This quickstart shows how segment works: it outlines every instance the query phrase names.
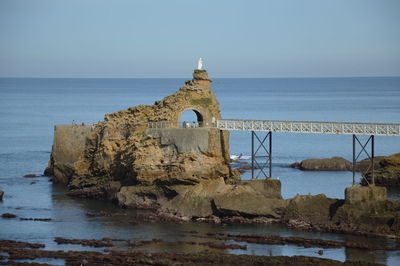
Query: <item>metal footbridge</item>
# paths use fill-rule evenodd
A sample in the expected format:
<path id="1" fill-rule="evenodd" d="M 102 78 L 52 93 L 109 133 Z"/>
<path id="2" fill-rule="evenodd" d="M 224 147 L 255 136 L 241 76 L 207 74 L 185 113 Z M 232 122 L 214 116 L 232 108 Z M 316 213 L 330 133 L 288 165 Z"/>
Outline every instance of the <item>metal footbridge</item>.
<path id="1" fill-rule="evenodd" d="M 167 122 L 148 122 L 148 128 L 195 128 L 199 127 L 210 128 L 215 128 L 220 130 L 237 131 L 247 131 L 251 132 L 252 151 L 251 161 L 252 159 L 252 178 L 257 178 L 261 175 L 267 178 L 272 176 L 272 132 L 301 133 L 338 134 L 343 134 L 352 135 L 353 141 L 353 184 L 355 184 L 355 174 L 357 161 L 362 153 L 366 154 L 370 161 L 370 165 L 366 172 L 372 172 L 372 184 L 374 184 L 374 136 L 400 136 L 400 124 L 388 123 L 369 123 L 347 122 L 327 122 L 305 121 L 289 121 L 267 120 L 251 120 L 229 119 L 220 119 L 212 123 L 204 122 L 181 123 Z M 369 136 L 366 142 L 362 143 L 356 135 L 365 135 Z M 255 169 L 259 170 L 256 176 Z M 264 169 L 268 168 L 268 174 Z M 366 151 L 368 145 L 370 150 Z M 359 151 L 357 151 L 356 147 L 359 147 Z"/>
<path id="2" fill-rule="evenodd" d="M 272 132 L 308 133 L 338 134 L 365 135 L 396 136 L 400 136 L 400 124 L 378 123 L 364 123 L 342 122 L 326 122 L 304 121 L 287 121 L 265 120 L 246 120 L 226 119 L 216 120 L 215 127 L 221 130 L 259 131 Z"/>

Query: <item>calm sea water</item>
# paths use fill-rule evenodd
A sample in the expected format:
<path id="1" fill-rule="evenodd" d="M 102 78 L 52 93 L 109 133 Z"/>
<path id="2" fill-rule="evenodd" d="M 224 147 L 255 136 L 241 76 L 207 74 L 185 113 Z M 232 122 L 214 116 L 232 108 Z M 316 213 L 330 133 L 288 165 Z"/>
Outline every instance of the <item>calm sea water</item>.
<path id="1" fill-rule="evenodd" d="M 79 249 L 79 246 L 57 246 L 52 239 L 57 236 L 80 238 L 125 237 L 136 239 L 162 238 L 170 241 L 179 240 L 182 232 L 186 230 L 195 230 L 203 232 L 256 233 L 273 233 L 285 236 L 292 235 L 330 239 L 358 241 L 367 241 L 373 243 L 394 243 L 388 240 L 339 234 L 309 233 L 293 230 L 277 225 L 240 225 L 223 227 L 198 223 L 189 223 L 182 225 L 159 223 L 133 225 L 126 221 L 105 217 L 86 217 L 86 212 L 105 210 L 113 212 L 135 212 L 117 208 L 111 204 L 92 200 L 83 200 L 66 197 L 64 186 L 50 184 L 45 178 L 25 179 L 20 176 L 28 173 L 41 174 L 48 163 L 52 142 L 54 124 L 69 124 L 73 121 L 91 123 L 104 119 L 104 114 L 141 104 L 150 104 L 176 91 L 183 83 L 183 79 L 2 79 L 0 81 L 0 189 L 7 192 L 0 206 L 0 213 L 11 212 L 21 217 L 42 218 L 52 218 L 52 222 L 36 222 L 0 219 L 0 238 L 45 243 L 48 249 Z M 400 123 L 400 78 L 302 78 L 298 79 L 215 79 L 212 85 L 220 103 L 223 118 L 329 121 L 383 122 Z M 273 177 L 281 179 L 283 198 L 289 198 L 299 194 L 314 194 L 323 193 L 330 197 L 343 198 L 344 188 L 351 185 L 352 177 L 351 172 L 303 172 L 287 167 L 291 163 L 308 158 L 317 158 L 340 156 L 350 160 L 352 155 L 352 136 L 307 134 L 273 133 Z M 344 261 L 359 259 L 394 265 L 400 264 L 400 252 L 361 252 L 350 249 L 327 249 L 322 257 Z M 265 255 L 298 255 L 319 256 L 314 253 L 318 249 L 273 245 L 248 245 L 248 250 L 242 253 Z M 231 132 L 231 155 L 251 155 L 250 134 L 245 132 Z M 376 137 L 375 155 L 387 155 L 400 152 L 400 137 Z M 400 199 L 399 190 L 390 190 L 391 199 Z M 165 250 L 188 248 L 183 247 L 160 246 L 154 249 Z M 249 179 L 249 172 L 242 176 Z M 191 119 L 185 116 L 184 120 Z"/>

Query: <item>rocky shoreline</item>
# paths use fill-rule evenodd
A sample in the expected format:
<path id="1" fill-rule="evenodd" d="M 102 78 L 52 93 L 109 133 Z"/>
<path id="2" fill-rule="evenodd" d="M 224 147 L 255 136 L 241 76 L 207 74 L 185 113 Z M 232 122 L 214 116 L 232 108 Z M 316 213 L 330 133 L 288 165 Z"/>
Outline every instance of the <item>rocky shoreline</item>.
<path id="1" fill-rule="evenodd" d="M 280 181 L 273 179 L 240 181 L 240 170 L 231 168 L 229 153 L 229 132 L 207 126 L 221 118 L 219 103 L 211 89 L 211 82 L 205 70 L 195 70 L 192 80 L 188 81 L 175 93 L 149 106 L 140 105 L 106 115 L 104 121 L 91 125 L 63 125 L 55 127 L 53 148 L 45 174 L 52 177 L 53 182 L 63 183 L 68 186 L 70 196 L 108 200 L 124 208 L 130 208 L 152 210 L 149 214 L 131 220 L 187 222 L 185 221 L 201 221 L 219 224 L 228 223 L 280 223 L 293 227 L 309 230 L 336 232 L 349 232 L 357 234 L 379 235 L 396 238 L 400 236 L 400 202 L 390 201 L 386 199 L 386 189 L 373 186 L 360 187 L 356 186 L 346 189 L 346 200 L 332 199 L 322 194 L 314 196 L 297 196 L 291 199 L 282 199 Z M 187 110 L 192 110 L 198 118 L 197 124 L 202 126 L 188 128 L 179 126 L 179 117 Z M 342 165 L 344 161 L 336 158 L 338 165 Z"/>
<path id="2" fill-rule="evenodd" d="M 235 235 L 210 233 L 205 235 L 199 235 L 197 231 L 186 232 L 201 239 L 201 237 L 214 240 L 210 241 L 179 241 L 166 243 L 158 239 L 138 241 L 105 238 L 101 239 L 68 239 L 57 237 L 53 240 L 58 244 L 66 245 L 70 244 L 87 246 L 99 248 L 107 247 L 100 251 L 71 251 L 45 250 L 45 245 L 41 244 L 22 242 L 10 240 L 0 240 L 0 265 L 48 265 L 38 262 L 42 259 L 64 259 L 66 265 L 169 265 L 241 265 L 245 264 L 282 265 L 381 265 L 365 262 L 341 262 L 333 260 L 314 257 L 296 256 L 291 257 L 283 256 L 271 256 L 237 255 L 226 253 L 226 250 L 239 249 L 245 250 L 247 245 L 227 244 L 219 241 L 240 241 L 246 243 L 289 245 L 296 245 L 308 248 L 312 247 L 329 248 L 345 247 L 366 250 L 398 250 L 400 247 L 377 247 L 348 242 L 342 242 L 326 240 L 310 239 L 288 237 L 253 235 Z M 148 252 L 136 249 L 155 244 L 204 246 L 208 249 L 202 251 L 188 253 L 162 252 Z M 20 261 L 22 260 L 34 260 L 33 264 Z M 121 251 L 121 242 L 127 248 Z M 324 251 L 320 249 L 317 254 L 322 255 Z M 118 245 L 118 249 L 111 248 Z"/>

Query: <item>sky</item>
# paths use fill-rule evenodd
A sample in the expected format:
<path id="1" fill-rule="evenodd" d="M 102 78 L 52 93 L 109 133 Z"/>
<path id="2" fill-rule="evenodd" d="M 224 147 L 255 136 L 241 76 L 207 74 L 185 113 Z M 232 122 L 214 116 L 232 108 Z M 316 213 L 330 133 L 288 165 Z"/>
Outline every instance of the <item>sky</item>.
<path id="1" fill-rule="evenodd" d="M 212 77 L 332 77 L 365 76 L 400 76 L 400 0 L 394 0 L 187 0 L 0 0 L 0 77 L 82 77 L 105 78 L 190 77 L 199 57 L 203 58 L 204 66 Z"/>

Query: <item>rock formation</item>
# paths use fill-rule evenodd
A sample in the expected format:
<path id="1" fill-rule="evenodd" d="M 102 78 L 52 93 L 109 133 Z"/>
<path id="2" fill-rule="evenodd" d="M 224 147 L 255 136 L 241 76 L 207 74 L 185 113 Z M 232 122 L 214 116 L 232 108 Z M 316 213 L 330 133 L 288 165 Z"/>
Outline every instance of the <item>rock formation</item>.
<path id="1" fill-rule="evenodd" d="M 297 162 L 292 164 L 291 167 L 294 168 L 299 168 L 300 170 L 311 171 L 346 171 L 350 170 L 351 166 L 351 163 L 345 159 L 341 157 L 331 157 L 333 158 L 313 159 L 308 159 L 304 160 L 299 163 Z"/>
<path id="2" fill-rule="evenodd" d="M 221 118 L 219 104 L 210 86 L 211 81 L 205 70 L 194 70 L 193 80 L 187 81 L 177 92 L 150 106 L 141 105 L 106 115 L 104 121 L 91 126 L 71 125 L 56 126 L 53 147 L 49 164 L 44 174 L 54 175 L 54 181 L 67 184 L 70 190 L 69 195 L 119 200 L 121 205 L 153 208 L 159 205 L 161 198 L 172 199 L 182 191 L 182 187 L 195 185 L 206 181 L 214 180 L 218 183 L 222 179 L 224 183 L 235 183 L 239 175 L 238 171 L 232 170 L 229 164 L 229 133 L 210 127 L 215 120 Z M 200 127 L 194 128 L 180 128 L 178 123 L 180 115 L 187 110 L 193 110 L 197 116 Z M 154 128 L 148 128 L 149 123 L 156 123 Z M 165 128 L 158 129 L 159 125 Z"/>
<path id="3" fill-rule="evenodd" d="M 205 70 L 194 70 L 193 80 L 188 81 L 177 92 L 150 106 L 141 105 L 106 115 L 105 120 L 94 125 L 64 125 L 55 127 L 54 140 L 50 161 L 45 174 L 54 176 L 53 181 L 67 184 L 69 191 L 68 195 L 112 200 L 121 206 L 154 210 L 164 217 L 172 217 L 176 220 L 200 219 L 217 222 L 228 220 L 274 222 L 282 222 L 291 226 L 306 228 L 343 231 L 352 228 L 361 232 L 378 233 L 374 228 L 379 228 L 383 234 L 400 235 L 399 219 L 400 207 L 398 203 L 386 200 L 386 189 L 374 187 L 351 188 L 345 197 L 354 199 L 346 201 L 326 198 L 325 195 L 309 196 L 299 196 L 287 200 L 281 199 L 281 181 L 272 179 L 239 181 L 239 171 L 230 168 L 229 147 L 229 133 L 212 127 L 213 122 L 221 116 L 218 102 L 210 87 L 211 80 Z M 182 128 L 178 123 L 180 115 L 187 110 L 193 110 L 197 116 L 198 127 Z M 348 162 L 341 158 L 333 158 L 336 164 L 324 166 L 325 170 L 348 168 Z M 369 219 L 374 219 L 379 226 L 364 224 L 360 230 L 358 224 Z M 310 170 L 322 170 L 322 168 L 309 166 Z M 378 218 L 374 218 L 377 212 L 382 213 Z M 371 205 L 375 212 L 371 212 Z"/>
<path id="4" fill-rule="evenodd" d="M 381 186 L 396 187 L 400 187 L 400 152 L 386 157 L 381 158 L 378 162 L 378 166 L 375 168 L 374 173 L 375 185 Z M 362 184 L 367 185 L 368 183 L 372 183 L 372 171 L 370 170 L 364 175 L 365 179 L 362 179 Z"/>

